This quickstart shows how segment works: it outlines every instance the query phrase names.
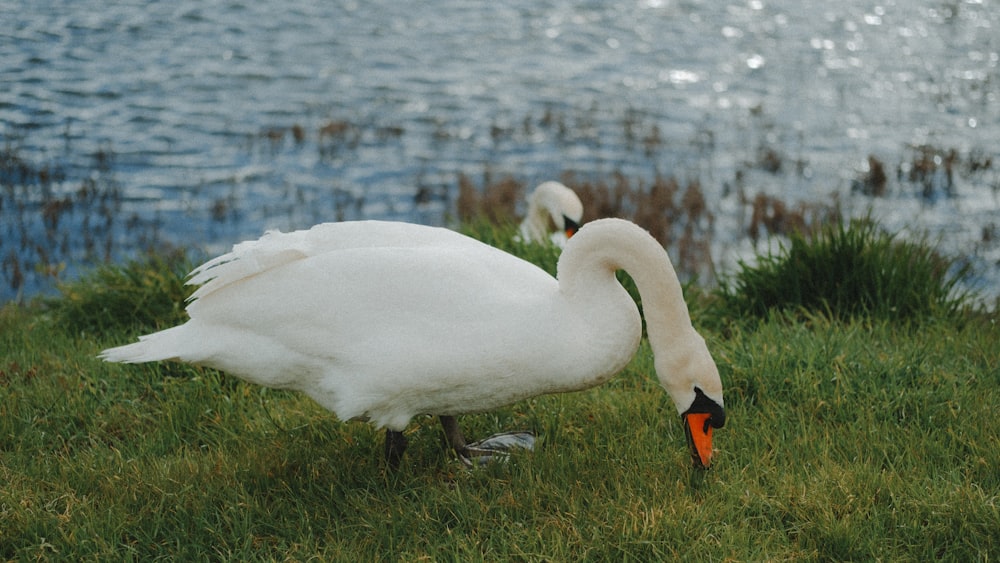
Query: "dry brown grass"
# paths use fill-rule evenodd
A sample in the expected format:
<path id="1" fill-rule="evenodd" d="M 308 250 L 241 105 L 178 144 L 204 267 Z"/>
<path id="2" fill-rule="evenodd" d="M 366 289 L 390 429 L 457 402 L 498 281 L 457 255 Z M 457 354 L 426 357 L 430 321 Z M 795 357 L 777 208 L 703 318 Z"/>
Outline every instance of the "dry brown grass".
<path id="1" fill-rule="evenodd" d="M 927 200 L 933 200 L 939 197 L 953 197 L 957 195 L 958 186 L 957 181 L 958 176 L 968 177 L 992 172 L 992 156 L 982 149 L 974 148 L 963 154 L 953 147 L 948 149 L 926 144 L 908 146 L 908 153 L 895 166 L 895 180 L 901 192 L 913 192 Z M 852 192 L 871 197 L 885 197 L 890 195 L 890 178 L 886 171 L 887 166 L 881 159 L 873 155 L 868 155 L 867 168 L 851 183 Z"/>
<path id="2" fill-rule="evenodd" d="M 674 177 L 657 176 L 651 183 L 630 179 L 621 172 L 614 172 L 609 178 L 580 179 L 573 173 L 564 173 L 560 180 L 578 194 L 584 207 L 584 222 L 605 217 L 615 217 L 628 219 L 648 230 L 674 256 L 676 269 L 684 276 L 713 277 L 714 272 L 711 250 L 714 221 L 699 181 L 695 180 L 684 186 Z M 489 174 L 485 174 L 483 186 L 477 186 L 468 175 L 460 175 L 458 181 L 457 216 L 461 221 L 485 216 L 492 221 L 515 222 L 519 220 L 517 214 L 518 204 L 532 187 L 524 182 L 510 177 L 492 181 Z"/>
<path id="3" fill-rule="evenodd" d="M 496 181 L 490 181 L 487 176 L 486 185 L 481 189 L 477 188 L 471 178 L 464 174 L 459 174 L 458 181 L 458 195 L 456 203 L 456 210 L 458 218 L 463 221 L 468 221 L 480 217 L 485 217 L 494 222 L 512 222 L 516 220 L 516 208 L 519 201 L 524 198 L 526 192 L 524 183 L 508 176 Z"/>
<path id="4" fill-rule="evenodd" d="M 761 238 L 768 235 L 812 234 L 825 225 L 836 223 L 841 220 L 842 214 L 838 199 L 834 198 L 833 203 L 829 204 L 798 202 L 795 206 L 790 206 L 782 200 L 759 192 L 750 202 L 751 214 L 750 224 L 747 229 L 747 234 L 755 244 Z M 746 199 L 742 198 L 745 204 Z"/>
<path id="5" fill-rule="evenodd" d="M 886 174 L 884 165 L 880 159 L 873 155 L 868 155 L 868 170 L 863 176 L 852 183 L 852 191 L 861 194 L 872 197 L 883 197 L 887 195 L 887 190 L 888 178 Z"/>

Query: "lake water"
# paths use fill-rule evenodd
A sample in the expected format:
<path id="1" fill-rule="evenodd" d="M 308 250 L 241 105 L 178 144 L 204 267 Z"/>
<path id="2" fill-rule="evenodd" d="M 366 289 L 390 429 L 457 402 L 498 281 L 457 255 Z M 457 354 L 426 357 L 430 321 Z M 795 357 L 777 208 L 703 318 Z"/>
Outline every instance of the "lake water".
<path id="1" fill-rule="evenodd" d="M 149 245 L 192 245 L 214 254 L 270 228 L 294 229 L 329 220 L 376 218 L 445 224 L 452 210 L 458 177 L 512 176 L 531 185 L 572 171 L 577 178 L 607 178 L 617 172 L 648 181 L 658 174 L 700 181 L 712 213 L 712 259 L 723 273 L 755 250 L 745 231 L 748 199 L 763 193 L 793 204 L 837 204 L 854 216 L 871 211 L 890 230 L 939 240 L 943 251 L 968 258 L 977 271 L 970 285 L 990 297 L 1000 293 L 1000 7 L 986 0 L 817 1 L 813 0 L 715 0 L 439 2 L 418 6 L 397 2 L 240 1 L 112 2 L 0 1 L 0 133 L 4 150 L 0 175 L 0 299 L 46 292 L 54 275 L 71 276 L 91 261 L 128 257 Z M 881 198 L 862 194 L 870 154 L 884 164 L 888 176 Z"/>

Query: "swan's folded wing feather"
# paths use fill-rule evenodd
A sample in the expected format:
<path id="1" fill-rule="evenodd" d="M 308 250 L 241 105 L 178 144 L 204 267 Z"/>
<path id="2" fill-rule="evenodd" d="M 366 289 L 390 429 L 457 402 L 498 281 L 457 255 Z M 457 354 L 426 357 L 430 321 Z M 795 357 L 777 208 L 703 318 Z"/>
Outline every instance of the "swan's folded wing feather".
<path id="1" fill-rule="evenodd" d="M 201 286 L 190 296 L 189 301 L 194 301 L 233 283 L 250 277 L 260 273 L 309 256 L 308 252 L 293 238 L 302 238 L 290 236 L 298 233 L 282 233 L 278 231 L 268 231 L 263 237 L 255 241 L 242 242 L 234 246 L 231 252 L 204 263 L 190 274 L 187 284 Z"/>
<path id="2" fill-rule="evenodd" d="M 285 233 L 276 230 L 268 231 L 260 239 L 236 244 L 232 251 L 202 264 L 191 273 L 187 285 L 201 285 L 190 297 L 189 302 L 201 298 L 231 284 L 298 260 L 340 250 L 387 247 L 401 247 L 408 248 L 434 246 L 444 246 L 449 248 L 472 247 L 482 247 L 482 243 L 450 230 L 442 228 L 430 228 L 401 222 L 360 221 L 352 222 L 319 224 L 309 229 Z"/>

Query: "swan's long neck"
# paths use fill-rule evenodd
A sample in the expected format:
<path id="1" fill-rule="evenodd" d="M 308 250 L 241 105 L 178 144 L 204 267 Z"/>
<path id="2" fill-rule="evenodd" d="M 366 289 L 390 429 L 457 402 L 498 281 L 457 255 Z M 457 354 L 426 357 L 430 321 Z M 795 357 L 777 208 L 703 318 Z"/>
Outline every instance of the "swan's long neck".
<path id="1" fill-rule="evenodd" d="M 561 214 L 552 214 L 550 210 L 552 206 L 546 193 L 540 193 L 536 190 L 529 198 L 529 205 L 525 218 L 520 226 L 521 234 L 529 240 L 539 242 L 547 240 L 548 235 L 550 216 L 558 231 L 563 229 L 562 218 Z"/>
<path id="2" fill-rule="evenodd" d="M 677 275 L 664 249 L 648 232 L 627 221 L 616 219 L 604 219 L 589 223 L 570 240 L 558 264 L 560 285 L 567 292 L 593 292 L 596 284 L 616 283 L 613 272 L 624 269 L 634 280 L 641 297 L 649 342 L 654 353 L 657 373 L 661 383 L 671 395 L 680 410 L 688 408 L 694 385 L 700 386 L 707 393 L 721 397 L 721 387 L 715 367 L 702 338 L 693 328 Z"/>
<path id="3" fill-rule="evenodd" d="M 653 237 L 640 228 L 626 221 L 613 219 L 604 219 L 590 223 L 575 236 L 564 252 L 558 264 L 558 277 L 565 292 L 592 291 L 588 286 L 613 279 L 617 269 L 625 270 L 635 282 L 641 296 L 650 340 L 668 342 L 692 330 L 689 314 L 676 273 L 665 251 Z"/>

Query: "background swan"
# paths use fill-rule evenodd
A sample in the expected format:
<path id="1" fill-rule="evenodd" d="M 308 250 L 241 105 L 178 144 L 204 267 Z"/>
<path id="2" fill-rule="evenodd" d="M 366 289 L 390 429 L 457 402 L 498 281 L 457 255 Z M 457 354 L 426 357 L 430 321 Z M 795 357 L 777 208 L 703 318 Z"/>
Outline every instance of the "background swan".
<path id="1" fill-rule="evenodd" d="M 519 233 L 524 241 L 540 243 L 548 239 L 558 246 L 564 247 L 566 240 L 579 230 L 583 214 L 583 206 L 575 191 L 558 182 L 548 181 L 537 186 L 528 199 L 528 209 L 525 217 L 519 227 Z M 555 226 L 556 232 L 550 234 L 551 225 Z"/>
<path id="2" fill-rule="evenodd" d="M 450 442 L 461 455 L 467 452 L 454 415 L 486 411 L 536 395 L 585 389 L 605 381 L 625 366 L 638 347 L 642 327 L 638 308 L 614 276 L 619 267 L 631 274 L 641 295 L 658 378 L 681 412 L 695 464 L 708 466 L 711 456 L 711 432 L 724 424 L 722 387 L 716 366 L 701 336 L 693 329 L 679 283 L 664 249 L 644 230 L 622 219 L 603 219 L 587 224 L 569 241 L 558 262 L 558 280 L 532 264 L 450 230 L 409 224 L 370 221 L 324 224 L 292 233 L 271 232 L 195 269 L 189 283 L 202 285 L 191 298 L 188 323 L 143 337 L 136 343 L 103 351 L 100 356 L 107 361 L 132 363 L 174 359 L 217 368 L 256 384 L 304 392 L 343 420 L 365 419 L 387 429 L 386 452 L 390 465 L 397 465 L 406 445 L 402 432 L 414 415 L 439 415 Z"/>

